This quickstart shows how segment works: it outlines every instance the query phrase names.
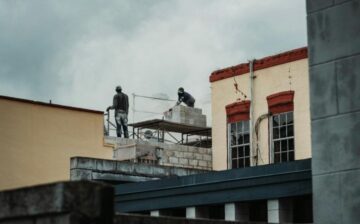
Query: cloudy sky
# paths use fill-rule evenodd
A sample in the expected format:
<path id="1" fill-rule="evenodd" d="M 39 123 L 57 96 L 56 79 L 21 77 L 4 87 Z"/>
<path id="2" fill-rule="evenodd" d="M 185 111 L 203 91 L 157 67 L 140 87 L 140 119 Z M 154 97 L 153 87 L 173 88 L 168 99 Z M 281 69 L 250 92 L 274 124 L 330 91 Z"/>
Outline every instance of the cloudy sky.
<path id="1" fill-rule="evenodd" d="M 299 47 L 306 46 L 305 0 L 115 0 L 63 0 L 59 1 L 29 0 L 0 0 L 0 95 L 10 96 L 47 102 L 51 99 L 54 103 L 100 110 L 104 110 L 111 102 L 115 86 L 121 85 L 132 101 L 131 94 L 176 98 L 177 87 L 182 86 L 197 98 L 197 106 L 203 107 L 206 113 L 210 116 L 210 85 L 208 78 L 211 71 L 244 62 L 248 59 L 262 57 Z M 157 102 L 136 98 L 136 109 L 160 113 L 174 103 Z M 136 120 L 148 118 L 151 114 L 136 113 Z"/>

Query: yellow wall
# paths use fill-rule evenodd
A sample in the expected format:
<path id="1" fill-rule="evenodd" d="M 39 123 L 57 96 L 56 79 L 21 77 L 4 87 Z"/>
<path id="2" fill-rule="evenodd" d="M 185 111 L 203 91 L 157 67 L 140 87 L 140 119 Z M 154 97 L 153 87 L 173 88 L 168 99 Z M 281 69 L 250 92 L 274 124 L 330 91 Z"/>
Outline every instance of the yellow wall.
<path id="1" fill-rule="evenodd" d="M 254 114 L 256 119 L 261 115 L 268 112 L 268 106 L 266 97 L 272 94 L 289 90 L 289 73 L 291 76 L 291 90 L 295 90 L 294 103 L 294 120 L 295 142 L 295 159 L 311 158 L 310 129 L 309 90 L 308 69 L 308 59 L 303 59 L 292 62 L 256 71 L 255 70 L 254 89 L 254 98 L 253 102 L 254 108 Z M 235 93 L 233 77 L 217 81 L 211 83 L 212 99 L 213 157 L 213 170 L 219 170 L 227 169 L 227 131 L 225 106 L 236 101 L 241 95 Z M 259 160 L 260 164 L 269 164 L 269 140 L 268 119 L 264 119 L 260 125 L 259 143 L 261 154 Z M 243 91 L 249 98 L 250 94 L 250 83 L 249 74 L 244 74 L 235 77 L 241 91 Z"/>
<path id="2" fill-rule="evenodd" d="M 108 159 L 112 159 L 112 148 L 103 146 L 103 115 L 101 114 L 41 105 L 4 99 L 0 98 L 0 190 L 11 188 L 63 180 L 69 180 L 70 166 L 70 157 L 77 156 L 82 156 Z"/>

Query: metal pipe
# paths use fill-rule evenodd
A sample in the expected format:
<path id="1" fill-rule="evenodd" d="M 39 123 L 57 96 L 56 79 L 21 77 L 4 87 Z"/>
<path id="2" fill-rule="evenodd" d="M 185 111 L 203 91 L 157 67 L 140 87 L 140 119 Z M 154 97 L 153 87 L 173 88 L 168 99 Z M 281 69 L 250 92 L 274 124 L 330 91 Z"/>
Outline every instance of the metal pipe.
<path id="1" fill-rule="evenodd" d="M 135 93 L 132 93 L 133 99 L 133 106 L 132 110 L 133 114 L 132 118 L 133 122 L 131 123 L 135 123 Z"/>
<path id="2" fill-rule="evenodd" d="M 250 107 L 250 122 L 249 126 L 250 134 L 250 150 L 252 154 L 251 156 L 253 159 L 253 161 L 251 165 L 257 165 L 257 159 L 254 159 L 257 157 L 254 145 L 254 130 L 254 118 L 255 120 L 254 113 L 254 103 L 255 105 L 254 98 L 254 65 L 253 67 L 255 59 L 251 59 L 253 60 L 249 60 L 249 65 L 250 89 L 250 102 L 251 100 Z"/>

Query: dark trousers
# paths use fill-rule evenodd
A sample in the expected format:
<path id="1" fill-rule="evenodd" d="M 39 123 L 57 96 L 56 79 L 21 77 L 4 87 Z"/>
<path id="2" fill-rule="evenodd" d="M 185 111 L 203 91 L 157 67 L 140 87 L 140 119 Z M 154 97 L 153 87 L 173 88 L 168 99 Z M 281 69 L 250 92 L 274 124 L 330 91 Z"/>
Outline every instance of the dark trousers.
<path id="1" fill-rule="evenodd" d="M 127 114 L 124 112 L 116 112 L 115 117 L 116 124 L 117 128 L 116 127 L 117 137 L 122 137 L 122 129 L 124 133 L 124 137 L 127 138 L 129 137 L 127 124 L 128 122 Z"/>

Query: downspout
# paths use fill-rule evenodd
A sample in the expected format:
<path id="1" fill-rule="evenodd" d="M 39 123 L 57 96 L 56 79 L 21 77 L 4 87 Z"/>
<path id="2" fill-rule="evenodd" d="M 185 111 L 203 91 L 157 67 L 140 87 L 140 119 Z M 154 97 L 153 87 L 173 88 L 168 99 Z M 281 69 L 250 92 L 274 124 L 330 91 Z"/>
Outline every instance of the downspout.
<path id="1" fill-rule="evenodd" d="M 256 153 L 257 153 L 254 146 L 254 118 L 255 120 L 254 113 L 254 103 L 255 105 L 254 98 L 254 63 L 255 59 L 251 59 L 253 60 L 249 60 L 249 70 L 250 76 L 249 74 L 250 80 L 250 102 L 251 100 L 250 107 L 250 122 L 249 126 L 250 136 L 250 149 L 252 161 L 250 165 L 252 166 L 257 165 L 257 157 Z"/>

